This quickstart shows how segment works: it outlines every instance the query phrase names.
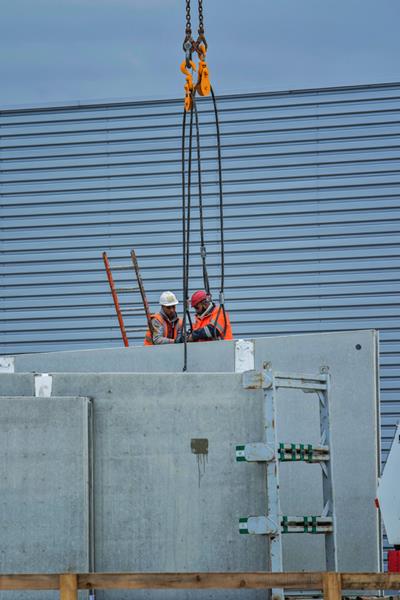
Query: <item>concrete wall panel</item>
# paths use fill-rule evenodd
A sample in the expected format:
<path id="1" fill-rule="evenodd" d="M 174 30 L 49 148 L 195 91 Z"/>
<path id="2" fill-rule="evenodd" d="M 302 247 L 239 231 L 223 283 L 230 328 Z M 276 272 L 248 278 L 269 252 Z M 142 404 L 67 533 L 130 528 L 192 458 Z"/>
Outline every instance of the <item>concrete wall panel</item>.
<path id="1" fill-rule="evenodd" d="M 183 346 L 179 345 L 146 347 L 142 346 L 132 346 L 128 348 L 98 349 L 16 355 L 14 360 L 16 372 L 119 372 L 181 372 L 183 365 Z M 212 353 L 208 344 L 188 344 L 188 372 L 230 372 L 234 370 L 234 342 L 226 342 L 219 342 Z"/>
<path id="2" fill-rule="evenodd" d="M 2 573 L 63 572 L 87 571 L 89 566 L 89 437 L 90 401 L 86 398 L 40 398 L 26 397 L 0 397 L 0 486 L 1 490 L 0 511 L 0 561 Z M 27 592 L 0 592 L 2 598 L 27 600 Z M 31 598 L 43 597 L 42 593 L 36 592 Z M 45 593 L 49 597 L 57 597 L 52 593 Z"/>
<path id="3" fill-rule="evenodd" d="M 107 365 L 110 369 L 127 368 L 132 356 L 131 368 L 151 368 L 150 355 L 156 358 L 164 373 L 54 373 L 53 378 L 53 396 L 89 396 L 93 399 L 95 438 L 95 525 L 96 570 L 116 571 L 135 570 L 261 570 L 267 568 L 267 543 L 264 537 L 238 535 L 238 517 L 265 513 L 265 467 L 257 464 L 234 463 L 234 446 L 239 443 L 262 440 L 262 391 L 243 390 L 240 374 L 210 373 L 215 365 L 234 371 L 234 342 L 192 345 L 188 362 L 206 373 L 166 373 L 181 368 L 181 347 L 142 348 L 71 353 L 16 358 L 25 360 L 24 366 L 48 372 L 55 366 L 69 370 L 78 360 L 82 369 Z M 277 370 L 318 373 L 321 367 L 328 368 L 332 381 L 331 409 L 340 570 L 375 570 L 380 568 L 380 539 L 377 513 L 374 507 L 379 454 L 376 334 L 372 331 L 255 339 L 255 362 L 258 369 L 268 362 Z M 312 394 L 282 390 L 278 403 L 278 429 L 281 441 L 319 443 L 318 399 Z M 317 514 L 322 511 L 321 472 L 319 465 L 282 465 L 282 509 L 285 514 Z M 286 570 L 324 569 L 323 541 L 319 536 L 293 535 L 284 539 L 284 565 Z M 17 395 L 35 378 L 32 374 L 0 375 L 0 394 L 12 384 Z M 194 454 L 191 440 L 208 439 L 208 454 Z M 140 592 L 135 598 L 157 598 L 156 592 Z M 210 592 L 206 597 L 231 597 Z M 195 596 L 182 592 L 182 598 Z"/>

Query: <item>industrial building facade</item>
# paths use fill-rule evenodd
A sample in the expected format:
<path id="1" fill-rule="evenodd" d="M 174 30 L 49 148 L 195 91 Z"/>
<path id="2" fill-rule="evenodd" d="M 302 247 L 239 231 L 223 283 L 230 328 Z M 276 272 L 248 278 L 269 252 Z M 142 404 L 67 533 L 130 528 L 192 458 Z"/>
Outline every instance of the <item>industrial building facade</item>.
<path id="1" fill-rule="evenodd" d="M 400 83 L 380 85 L 224 96 L 219 99 L 222 148 L 225 219 L 225 297 L 236 337 L 248 337 L 363 329 L 379 329 L 381 346 L 382 447 L 386 453 L 400 413 L 399 233 L 400 229 Z M 0 115 L 1 235 L 2 286 L 1 293 L 1 354 L 118 346 L 122 343 L 101 256 L 104 249 L 116 263 L 129 262 L 130 248 L 135 248 L 152 308 L 156 309 L 159 292 L 170 288 L 182 299 L 181 146 L 182 100 L 100 103 L 2 110 Z M 217 297 L 220 272 L 217 169 L 215 125 L 210 100 L 199 100 L 206 238 L 212 289 Z M 201 287 L 198 205 L 195 184 L 193 190 L 191 291 Z M 124 285 L 134 285 L 134 271 L 119 274 Z M 126 298 L 131 307 L 140 307 L 139 295 Z M 133 326 L 143 325 L 144 317 L 137 315 L 130 320 Z M 142 343 L 143 333 L 132 335 L 131 344 Z"/>

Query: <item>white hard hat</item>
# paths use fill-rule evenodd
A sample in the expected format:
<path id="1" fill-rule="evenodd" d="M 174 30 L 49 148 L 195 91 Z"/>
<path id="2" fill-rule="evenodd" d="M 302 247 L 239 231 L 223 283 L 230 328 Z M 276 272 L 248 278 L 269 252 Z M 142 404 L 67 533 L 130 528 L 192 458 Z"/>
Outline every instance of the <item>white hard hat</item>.
<path id="1" fill-rule="evenodd" d="M 166 291 L 161 294 L 160 298 L 159 303 L 162 306 L 173 306 L 178 305 L 179 302 L 177 298 L 173 292 L 169 291 Z"/>

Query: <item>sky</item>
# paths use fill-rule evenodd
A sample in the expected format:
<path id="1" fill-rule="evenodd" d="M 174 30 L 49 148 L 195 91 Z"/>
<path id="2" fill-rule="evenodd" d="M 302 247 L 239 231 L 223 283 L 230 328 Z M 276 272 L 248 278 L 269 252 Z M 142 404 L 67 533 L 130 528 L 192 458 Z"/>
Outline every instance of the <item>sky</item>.
<path id="1" fill-rule="evenodd" d="M 183 57 L 182 45 L 185 23 L 185 0 L 0 0 L 0 107 L 125 99 L 177 98 L 183 95 L 184 76 L 178 70 Z M 400 81 L 400 37 L 398 33 L 400 18 L 400 0 L 203 0 L 206 35 L 209 46 L 208 58 L 211 80 L 216 94 L 256 92 L 390 82 Z M 192 0 L 192 27 L 197 32 L 197 0 Z"/>

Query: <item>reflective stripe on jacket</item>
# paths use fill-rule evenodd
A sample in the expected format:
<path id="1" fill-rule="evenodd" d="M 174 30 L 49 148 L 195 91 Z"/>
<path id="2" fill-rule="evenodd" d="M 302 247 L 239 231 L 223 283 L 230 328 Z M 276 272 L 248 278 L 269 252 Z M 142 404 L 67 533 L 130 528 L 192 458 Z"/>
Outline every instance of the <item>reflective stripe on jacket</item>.
<path id="1" fill-rule="evenodd" d="M 182 320 L 177 317 L 172 322 L 168 319 L 160 312 L 151 316 L 153 329 L 153 338 L 149 329 L 147 329 L 144 341 L 144 345 L 153 345 L 174 343 L 174 340 L 180 335 L 182 328 Z"/>
<path id="2" fill-rule="evenodd" d="M 213 341 L 217 339 L 232 340 L 233 338 L 232 330 L 228 313 L 223 311 L 220 306 L 214 306 L 214 308 L 210 311 L 201 316 L 195 314 L 195 321 L 193 325 L 193 332 L 197 332 L 202 335 L 202 338 L 195 341 Z M 219 336 L 215 337 L 209 328 L 210 324 L 214 328 L 218 330 Z"/>

